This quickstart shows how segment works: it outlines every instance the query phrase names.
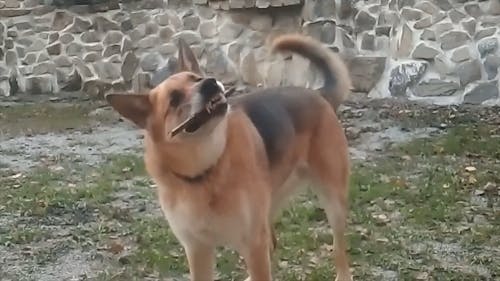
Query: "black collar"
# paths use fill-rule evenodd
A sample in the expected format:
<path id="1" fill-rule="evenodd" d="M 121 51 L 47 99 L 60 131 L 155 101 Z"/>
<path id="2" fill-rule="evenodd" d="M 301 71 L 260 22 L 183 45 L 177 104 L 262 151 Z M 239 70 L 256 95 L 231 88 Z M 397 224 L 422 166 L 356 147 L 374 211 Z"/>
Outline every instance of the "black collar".
<path id="1" fill-rule="evenodd" d="M 214 166 L 212 166 L 203 171 L 199 174 L 194 176 L 188 176 L 180 174 L 177 173 L 172 171 L 172 175 L 173 174 L 177 177 L 189 183 L 199 183 L 206 179 L 210 173 L 213 169 Z"/>

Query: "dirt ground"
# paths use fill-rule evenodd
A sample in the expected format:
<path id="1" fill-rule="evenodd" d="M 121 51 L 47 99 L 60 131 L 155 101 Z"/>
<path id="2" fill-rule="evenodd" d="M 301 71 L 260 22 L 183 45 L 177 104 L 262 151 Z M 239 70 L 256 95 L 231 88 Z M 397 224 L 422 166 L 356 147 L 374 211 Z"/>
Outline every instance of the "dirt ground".
<path id="1" fill-rule="evenodd" d="M 155 196 L 155 187 L 144 172 L 140 132 L 119 117 L 101 102 L 43 97 L 32 102 L 2 102 L 0 106 L 0 280 L 187 280 L 187 266 L 183 252 L 161 215 Z M 440 107 L 385 100 L 367 101 L 363 95 L 354 95 L 342 109 L 341 116 L 351 146 L 352 166 L 349 230 L 349 251 L 355 280 L 500 280 L 500 108 Z M 331 236 L 324 214 L 310 193 L 306 192 L 295 199 L 276 223 L 278 234 L 278 249 L 273 259 L 273 272 L 276 280 L 333 280 Z M 232 251 L 222 248 L 218 254 L 215 280 L 242 280 L 246 277 L 242 260 Z"/>

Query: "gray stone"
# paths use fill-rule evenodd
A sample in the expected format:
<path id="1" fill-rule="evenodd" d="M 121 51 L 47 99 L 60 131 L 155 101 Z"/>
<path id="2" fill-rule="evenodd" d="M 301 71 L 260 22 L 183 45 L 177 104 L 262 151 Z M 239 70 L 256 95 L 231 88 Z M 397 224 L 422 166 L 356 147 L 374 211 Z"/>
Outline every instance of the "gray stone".
<path id="1" fill-rule="evenodd" d="M 73 63 L 67 56 L 61 55 L 62 56 L 57 56 L 53 58 L 53 60 L 56 66 L 59 67 L 70 67 L 74 64 Z"/>
<path id="2" fill-rule="evenodd" d="M 481 58 L 484 58 L 486 55 L 494 53 L 498 50 L 498 44 L 499 46 L 498 39 L 495 37 L 490 37 L 482 39 L 478 42 L 478 50 L 480 54 Z"/>
<path id="3" fill-rule="evenodd" d="M 453 7 L 448 0 L 433 0 L 434 4 L 436 4 L 441 10 L 448 11 L 452 9 Z"/>
<path id="4" fill-rule="evenodd" d="M 242 33 L 244 29 L 243 25 L 236 23 L 230 22 L 226 22 L 220 26 L 219 36 L 219 40 L 222 44 L 226 44 L 231 42 L 238 38 L 241 33 Z"/>
<path id="5" fill-rule="evenodd" d="M 66 54 L 70 56 L 81 56 L 82 53 L 84 49 L 83 46 L 75 42 L 71 42 L 66 48 Z"/>
<path id="6" fill-rule="evenodd" d="M 477 32 L 474 37 L 475 40 L 479 40 L 484 38 L 487 37 L 492 36 L 497 30 L 497 28 L 495 27 L 489 27 L 478 31 Z"/>
<path id="7" fill-rule="evenodd" d="M 77 69 L 73 69 L 73 70 L 69 75 L 65 82 L 61 87 L 62 90 L 71 92 L 74 91 L 79 91 L 82 87 L 82 78 Z"/>
<path id="8" fill-rule="evenodd" d="M 86 19 L 81 18 L 79 17 L 75 17 L 72 25 L 71 25 L 63 30 L 71 33 L 79 34 L 85 31 L 88 31 L 92 25 L 92 22 Z"/>
<path id="9" fill-rule="evenodd" d="M 430 15 L 434 15 L 438 13 L 440 10 L 436 5 L 429 1 L 418 1 L 415 5 L 414 7 Z"/>
<path id="10" fill-rule="evenodd" d="M 314 22 L 308 22 L 304 24 L 304 29 L 307 34 L 323 43 L 328 44 L 332 44 L 335 39 L 336 29 L 334 20 L 319 20 Z"/>
<path id="11" fill-rule="evenodd" d="M 420 36 L 420 38 L 421 40 L 436 41 L 436 36 L 435 32 L 429 29 L 424 29 Z"/>
<path id="12" fill-rule="evenodd" d="M 111 56 L 106 60 L 109 62 L 117 64 L 121 64 L 122 63 L 122 59 L 120 54 L 116 54 Z"/>
<path id="13" fill-rule="evenodd" d="M 286 70 L 286 68 L 285 61 L 281 60 L 276 60 L 270 64 L 265 78 L 266 86 L 269 86 L 274 87 L 282 85 L 281 83 L 284 81 L 284 74 Z"/>
<path id="14" fill-rule="evenodd" d="M 239 65 L 240 63 L 240 55 L 243 49 L 243 45 L 241 43 L 237 42 L 232 42 L 228 47 L 228 55 L 229 59 L 233 61 L 235 64 Z"/>
<path id="15" fill-rule="evenodd" d="M 59 38 L 59 33 L 57 32 L 53 32 L 49 34 L 48 37 L 49 42 L 47 43 L 51 44 L 58 40 Z"/>
<path id="16" fill-rule="evenodd" d="M 110 45 L 106 47 L 105 48 L 102 54 L 102 56 L 106 58 L 106 57 L 110 57 L 114 55 L 122 53 L 121 52 L 121 46 L 117 44 L 113 44 L 115 45 Z"/>
<path id="17" fill-rule="evenodd" d="M 123 63 L 121 67 L 121 75 L 125 81 L 132 81 L 133 78 L 139 65 L 139 60 L 136 55 L 132 52 L 128 52 L 125 56 Z"/>
<path id="18" fill-rule="evenodd" d="M 356 46 L 354 41 L 350 35 L 346 32 L 343 29 L 342 32 L 342 38 L 341 36 L 343 46 L 348 49 L 353 48 Z"/>
<path id="19" fill-rule="evenodd" d="M 54 75 L 50 74 L 43 74 L 45 75 L 33 76 L 25 77 L 24 80 L 23 87 L 22 91 L 27 94 L 34 95 L 53 94 L 56 89 L 56 83 Z"/>
<path id="20" fill-rule="evenodd" d="M 453 82 L 449 81 L 444 81 L 436 79 L 431 79 L 428 81 L 419 83 L 413 90 L 414 95 L 421 97 L 436 96 L 450 96 L 454 94 L 458 91 L 460 87 L 458 83 Z"/>
<path id="21" fill-rule="evenodd" d="M 361 49 L 366 50 L 374 51 L 375 49 L 375 35 L 367 33 L 364 33 L 361 42 Z"/>
<path id="22" fill-rule="evenodd" d="M 56 65 L 52 62 L 43 62 L 33 66 L 33 73 L 34 75 L 49 74 L 55 74 L 56 70 Z"/>
<path id="23" fill-rule="evenodd" d="M 61 51 L 62 47 L 60 43 L 56 43 L 49 45 L 46 49 L 49 55 L 53 56 L 58 55 L 62 52 Z"/>
<path id="24" fill-rule="evenodd" d="M 455 71 L 459 78 L 461 87 L 462 86 L 464 86 L 470 83 L 481 79 L 481 65 L 478 59 L 470 61 L 464 62 L 458 65 L 457 66 Z"/>
<path id="25" fill-rule="evenodd" d="M 490 14 L 495 15 L 500 15 L 500 1 L 490 0 L 488 10 Z"/>
<path id="26" fill-rule="evenodd" d="M 57 31 L 61 31 L 72 23 L 74 19 L 74 17 L 67 12 L 63 11 L 58 11 L 56 12 L 55 12 L 52 24 L 52 29 Z"/>
<path id="27" fill-rule="evenodd" d="M 106 45 L 110 45 L 117 44 L 121 43 L 123 36 L 121 32 L 117 31 L 109 31 L 105 36 L 103 42 Z"/>
<path id="28" fill-rule="evenodd" d="M 305 0 L 302 12 L 302 18 L 306 21 L 314 21 L 320 18 L 333 18 L 335 15 L 335 9 L 333 4 L 331 1 L 313 0 Z"/>
<path id="29" fill-rule="evenodd" d="M 261 14 L 263 15 L 256 15 L 252 17 L 249 24 L 250 28 L 251 28 L 257 31 L 268 31 L 272 28 L 273 22 L 273 20 L 271 16 L 266 14 Z"/>
<path id="30" fill-rule="evenodd" d="M 441 22 L 443 23 L 436 24 L 434 27 L 434 29 L 437 35 L 439 36 L 443 35 L 442 34 L 454 29 L 454 25 L 448 22 Z"/>
<path id="31" fill-rule="evenodd" d="M 50 56 L 47 53 L 43 52 L 38 54 L 37 62 L 43 62 L 51 60 Z"/>
<path id="32" fill-rule="evenodd" d="M 471 55 L 468 46 L 464 46 L 454 50 L 452 54 L 451 59 L 453 62 L 458 63 L 466 61 L 471 59 Z"/>
<path id="33" fill-rule="evenodd" d="M 84 80 L 88 80 L 94 76 L 94 75 L 90 69 L 83 61 L 78 58 L 73 58 L 73 64 L 74 64 L 76 69 L 77 69 Z"/>
<path id="34" fill-rule="evenodd" d="M 32 9 L 16 8 L 1 8 L 0 11 L 0 18 L 18 17 L 30 14 L 31 10 Z"/>
<path id="35" fill-rule="evenodd" d="M 93 43 L 100 42 L 101 40 L 101 36 L 99 32 L 95 31 L 87 31 L 83 33 L 82 34 L 80 38 L 81 38 L 82 42 L 87 43 Z"/>
<path id="36" fill-rule="evenodd" d="M 12 50 L 7 50 L 5 54 L 5 62 L 7 66 L 17 66 L 18 64 L 18 57 L 16 52 Z"/>
<path id="37" fill-rule="evenodd" d="M 36 63 L 37 58 L 37 54 L 35 53 L 28 53 L 21 62 L 25 65 L 31 65 L 35 63 Z"/>
<path id="38" fill-rule="evenodd" d="M 156 22 L 161 26 L 168 26 L 170 22 L 169 17 L 170 16 L 166 13 L 158 15 L 155 18 Z"/>
<path id="39" fill-rule="evenodd" d="M 150 89 L 151 89 L 151 74 L 149 73 L 140 72 L 135 75 L 133 80 L 132 82 L 132 86 L 133 92 L 137 93 L 141 93 L 146 92 Z"/>
<path id="40" fill-rule="evenodd" d="M 136 26 L 147 23 L 147 22 L 151 20 L 151 18 L 148 12 L 139 10 L 132 12 L 129 15 L 130 20 L 131 20 L 133 25 Z"/>
<path id="41" fill-rule="evenodd" d="M 10 96 L 11 94 L 11 87 L 8 79 L 0 79 L 0 96 Z"/>
<path id="42" fill-rule="evenodd" d="M 193 31 L 187 30 L 176 33 L 173 37 L 174 41 L 176 41 L 180 38 L 185 41 L 188 45 L 200 44 L 202 41 L 200 36 L 199 33 Z"/>
<path id="43" fill-rule="evenodd" d="M 109 80 L 115 80 L 120 78 L 120 71 L 119 67 L 115 64 L 108 62 L 101 62 L 103 61 L 99 62 L 93 63 L 93 67 L 95 71 L 95 72 L 100 79 Z"/>
<path id="44" fill-rule="evenodd" d="M 124 54 L 134 49 L 132 41 L 128 38 L 124 37 L 122 41 L 121 48 L 121 54 Z"/>
<path id="45" fill-rule="evenodd" d="M 375 30 L 375 34 L 378 36 L 385 36 L 389 37 L 392 29 L 392 26 L 384 25 L 386 26 L 377 26 Z"/>
<path id="46" fill-rule="evenodd" d="M 499 96 L 499 89 L 498 80 L 494 80 L 496 81 L 484 82 L 478 83 L 471 91 L 467 92 L 464 96 L 464 104 L 473 104 L 477 105 L 481 104 L 486 101 L 492 99 L 497 99 Z"/>
<path id="47" fill-rule="evenodd" d="M 441 44 L 441 48 L 444 50 L 450 50 L 458 47 L 463 45 L 468 41 L 471 39 L 468 34 L 462 31 L 451 31 L 444 33 L 440 38 Z"/>
<path id="48" fill-rule="evenodd" d="M 200 24 L 200 19 L 199 17 L 195 15 L 191 15 L 183 18 L 183 23 L 184 29 L 189 30 L 197 30 Z"/>
<path id="49" fill-rule="evenodd" d="M 391 71 L 389 85 L 389 90 L 392 96 L 405 96 L 408 90 L 414 87 L 418 83 L 423 76 L 427 69 L 428 65 L 427 63 L 418 61 L 413 61 L 415 62 L 404 63 L 396 67 Z"/>
<path id="50" fill-rule="evenodd" d="M 67 33 L 60 36 L 59 41 L 64 44 L 66 45 L 74 41 L 75 40 L 73 35 L 68 33 Z"/>
<path id="51" fill-rule="evenodd" d="M 379 81 L 386 68 L 386 57 L 375 57 L 359 56 L 351 59 L 347 61 L 348 68 L 350 72 L 350 75 L 352 82 L 353 91 L 358 92 L 365 92 L 367 93 L 371 91 Z"/>
<path id="52" fill-rule="evenodd" d="M 257 86 L 258 84 L 263 82 L 263 79 L 258 70 L 256 61 L 253 52 L 250 52 L 244 56 L 243 57 L 241 62 L 240 71 L 242 78 L 243 81 L 248 84 L 253 86 Z"/>
<path id="53" fill-rule="evenodd" d="M 403 24 L 403 29 L 400 40 L 398 43 L 398 53 L 397 51 L 398 56 L 403 57 L 407 57 L 411 54 L 410 53 L 413 48 L 413 32 L 409 27 L 407 24 Z"/>
<path id="54" fill-rule="evenodd" d="M 138 47 L 142 49 L 154 48 L 155 47 L 161 44 L 160 38 L 154 35 L 150 35 L 140 40 L 137 44 Z"/>
<path id="55" fill-rule="evenodd" d="M 339 9 L 338 14 L 339 19 L 344 20 L 350 17 L 355 14 L 355 9 L 353 1 L 349 0 L 340 0 L 340 5 Z"/>
<path id="56" fill-rule="evenodd" d="M 93 19 L 93 27 L 96 31 L 105 33 L 112 30 L 119 30 L 121 29 L 119 24 L 106 18 L 103 16 L 95 16 Z"/>
<path id="57" fill-rule="evenodd" d="M 412 58 L 417 59 L 424 59 L 429 60 L 434 59 L 439 53 L 440 55 L 440 51 L 434 48 L 427 45 L 426 43 L 422 42 L 417 45 L 414 50 L 412 54 Z"/>
<path id="58" fill-rule="evenodd" d="M 112 86 L 111 82 L 98 79 L 93 79 L 85 80 L 85 78 L 82 87 L 82 91 L 86 94 L 92 97 L 97 98 L 103 98 L 106 93 L 112 88 Z"/>
<path id="59" fill-rule="evenodd" d="M 7 33 L 7 37 L 13 38 L 17 38 L 18 36 L 18 32 L 15 30 L 8 30 Z"/>
<path id="60" fill-rule="evenodd" d="M 102 44 L 98 43 L 94 44 L 87 44 L 84 46 L 86 51 L 93 52 L 98 52 L 103 50 L 104 49 Z"/>
<path id="61" fill-rule="evenodd" d="M 414 26 L 415 29 L 421 29 L 429 27 L 432 25 L 432 20 L 431 16 L 427 16 L 423 18 L 415 23 Z"/>
<path id="62" fill-rule="evenodd" d="M 485 71 L 487 75 L 487 79 L 489 80 L 493 79 L 498 75 L 500 66 L 500 56 L 491 55 L 487 55 L 485 59 L 484 64 Z"/>
<path id="63" fill-rule="evenodd" d="M 200 34 L 202 38 L 212 38 L 216 36 L 218 34 L 217 27 L 213 21 L 206 21 L 202 23 L 201 24 L 199 30 Z"/>
<path id="64" fill-rule="evenodd" d="M 157 25 L 153 23 L 146 23 L 145 26 L 145 34 L 148 35 L 154 34 L 158 33 L 159 28 L 158 25 Z"/>
<path id="65" fill-rule="evenodd" d="M 129 35 L 132 41 L 135 42 L 136 42 L 140 40 L 146 36 L 146 34 L 145 25 L 140 25 L 129 33 Z"/>
<path id="66" fill-rule="evenodd" d="M 477 24 L 476 20 L 471 18 L 472 19 L 470 19 L 466 21 L 462 21 L 462 25 L 463 27 L 471 37 L 472 36 L 475 34 Z"/>
<path id="67" fill-rule="evenodd" d="M 168 41 L 173 36 L 175 32 L 169 27 L 163 27 L 162 29 L 161 27 L 159 34 L 160 38 L 164 41 Z"/>
<path id="68" fill-rule="evenodd" d="M 88 53 L 83 56 L 83 61 L 88 63 L 95 62 L 96 62 L 102 59 L 102 57 L 99 53 L 93 52 L 89 53 Z"/>
<path id="69" fill-rule="evenodd" d="M 177 52 L 177 48 L 174 44 L 170 43 L 165 43 L 158 47 L 157 49 L 160 54 L 164 56 L 170 56 Z"/>
<path id="70" fill-rule="evenodd" d="M 218 77 L 224 83 L 231 83 L 237 81 L 238 75 L 236 70 L 229 59 L 221 48 L 217 46 L 215 46 L 207 50 L 206 63 L 206 71 L 207 75 L 214 75 L 214 77 Z"/>
<path id="71" fill-rule="evenodd" d="M 29 52 L 37 52 L 42 50 L 45 49 L 46 45 L 46 44 L 43 40 L 39 39 L 35 39 L 29 47 L 27 47 L 26 51 Z"/>
<path id="72" fill-rule="evenodd" d="M 498 23 L 500 22 L 500 15 L 495 16 L 485 15 L 481 17 L 481 26 L 484 27 L 490 27 L 494 26 L 498 27 Z"/>
<path id="73" fill-rule="evenodd" d="M 176 30 L 178 30 L 182 29 L 183 25 L 182 21 L 179 16 L 175 12 L 167 10 L 167 14 L 169 15 L 169 21 L 171 26 Z"/>
<path id="74" fill-rule="evenodd" d="M 374 27 L 376 23 L 376 18 L 367 12 L 365 11 L 359 11 L 355 18 L 355 29 L 357 33 L 364 31 L 373 30 Z M 381 24 L 386 24 L 385 22 L 383 23 L 378 23 Z"/>
<path id="75" fill-rule="evenodd" d="M 415 1 L 417 0 L 398 0 L 398 9 L 400 10 L 405 7 L 411 7 L 415 5 Z"/>
<path id="76" fill-rule="evenodd" d="M 176 72 L 177 65 L 177 61 L 176 57 L 170 57 L 165 63 L 165 64 L 156 71 L 153 74 L 151 78 L 150 84 L 152 87 L 156 87 L 170 76 Z"/>
<path id="77" fill-rule="evenodd" d="M 140 65 L 143 71 L 151 72 L 156 71 L 160 63 L 161 58 L 160 57 L 158 54 L 154 53 L 147 53 L 142 59 Z"/>
<path id="78" fill-rule="evenodd" d="M 18 0 L 5 0 L 5 7 L 8 8 L 20 8 L 21 6 Z"/>
<path id="79" fill-rule="evenodd" d="M 214 18 L 216 14 L 214 10 L 214 9 L 208 7 L 202 6 L 196 6 L 196 10 L 198 15 L 203 18 L 208 20 Z"/>
<path id="80" fill-rule="evenodd" d="M 463 20 L 466 16 L 465 14 L 455 9 L 453 9 L 448 12 L 449 19 L 450 18 L 452 22 L 452 23 L 456 24 Z"/>
<path id="81" fill-rule="evenodd" d="M 401 10 L 401 16 L 408 21 L 416 21 L 422 18 L 423 14 L 421 11 L 416 9 L 406 7 Z"/>
<path id="82" fill-rule="evenodd" d="M 442 11 L 441 11 L 436 14 L 432 16 L 433 20 L 433 24 L 439 23 L 440 22 L 447 18 L 447 13 L 446 13 Z"/>
<path id="83" fill-rule="evenodd" d="M 400 20 L 398 13 L 391 11 L 383 11 L 379 16 L 378 21 L 378 25 L 386 25 L 395 26 L 399 24 Z"/>
<path id="84" fill-rule="evenodd" d="M 478 3 L 470 3 L 464 5 L 464 8 L 467 13 L 468 14 L 472 17 L 475 18 L 479 18 L 483 13 Z M 497 0 L 492 0 L 495 1 Z"/>
<path id="85" fill-rule="evenodd" d="M 16 40 L 16 43 L 25 47 L 29 46 L 33 44 L 33 40 L 32 40 L 28 38 L 18 38 L 20 39 Z"/>
<path id="86" fill-rule="evenodd" d="M 11 38 L 6 38 L 4 42 L 4 45 L 6 49 L 12 49 L 14 46 L 14 40 Z"/>

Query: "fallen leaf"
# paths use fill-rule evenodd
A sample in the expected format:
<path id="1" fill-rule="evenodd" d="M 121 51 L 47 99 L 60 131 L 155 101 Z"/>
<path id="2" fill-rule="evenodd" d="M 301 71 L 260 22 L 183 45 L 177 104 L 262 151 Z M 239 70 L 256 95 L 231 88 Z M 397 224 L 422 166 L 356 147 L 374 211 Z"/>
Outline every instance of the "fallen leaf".
<path id="1" fill-rule="evenodd" d="M 115 254 L 115 255 L 120 253 L 124 250 L 124 246 L 118 241 L 113 241 L 108 249 L 111 253 Z"/>
<path id="2" fill-rule="evenodd" d="M 22 173 L 20 173 L 10 176 L 11 179 L 17 179 L 21 177 L 22 175 Z"/>
<path id="3" fill-rule="evenodd" d="M 417 279 L 415 280 L 428 280 L 429 276 L 430 275 L 426 272 L 421 272 L 417 273 L 417 274 L 415 278 Z"/>
<path id="4" fill-rule="evenodd" d="M 480 196 L 485 194 L 485 191 L 483 190 L 475 190 L 474 193 L 475 196 Z"/>
<path id="5" fill-rule="evenodd" d="M 465 171 L 469 172 L 473 172 L 477 170 L 474 166 L 467 166 L 466 168 L 465 166 Z"/>

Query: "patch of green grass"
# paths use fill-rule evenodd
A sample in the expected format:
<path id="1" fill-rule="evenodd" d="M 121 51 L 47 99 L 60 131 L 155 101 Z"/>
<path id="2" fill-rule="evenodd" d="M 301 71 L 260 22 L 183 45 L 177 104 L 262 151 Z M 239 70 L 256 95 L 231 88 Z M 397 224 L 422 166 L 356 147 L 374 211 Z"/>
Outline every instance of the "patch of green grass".
<path id="1" fill-rule="evenodd" d="M 89 113 L 98 106 L 89 103 L 61 104 L 46 102 L 42 103 L 24 104 L 9 106 L 0 106 L 0 134 L 12 135 L 45 133 L 70 129 L 86 127 L 97 121 L 106 122 L 113 120 L 110 116 L 99 116 L 99 118 L 89 116 Z"/>

